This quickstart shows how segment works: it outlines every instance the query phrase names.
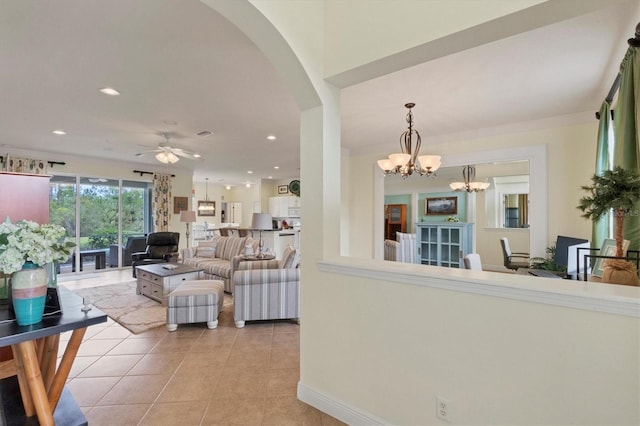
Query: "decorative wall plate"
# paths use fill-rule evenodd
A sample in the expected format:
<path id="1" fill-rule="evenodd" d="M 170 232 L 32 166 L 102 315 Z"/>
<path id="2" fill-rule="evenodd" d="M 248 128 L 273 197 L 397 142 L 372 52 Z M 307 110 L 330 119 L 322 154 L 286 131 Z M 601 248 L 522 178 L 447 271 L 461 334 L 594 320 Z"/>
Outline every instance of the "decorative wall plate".
<path id="1" fill-rule="evenodd" d="M 288 188 L 289 188 L 289 192 L 293 193 L 295 195 L 300 196 L 300 181 L 298 180 L 294 180 L 290 182 Z"/>

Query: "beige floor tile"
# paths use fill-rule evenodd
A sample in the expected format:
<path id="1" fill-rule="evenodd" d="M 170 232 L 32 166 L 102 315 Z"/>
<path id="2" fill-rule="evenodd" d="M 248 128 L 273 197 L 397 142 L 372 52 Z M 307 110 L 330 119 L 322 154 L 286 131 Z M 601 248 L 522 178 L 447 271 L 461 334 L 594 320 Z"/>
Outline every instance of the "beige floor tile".
<path id="1" fill-rule="evenodd" d="M 85 369 L 82 373 L 79 374 L 79 377 L 93 377 L 124 376 L 141 359 L 143 355 L 114 355 L 110 356 L 104 356 Z"/>
<path id="2" fill-rule="evenodd" d="M 280 396 L 297 396 L 297 387 L 299 380 L 299 368 L 290 368 L 288 369 L 277 369 L 268 371 L 267 376 L 267 384 L 266 395 L 271 397 Z"/>
<path id="3" fill-rule="evenodd" d="M 274 333 L 289 333 L 293 332 L 295 333 L 299 333 L 299 329 L 300 325 L 294 320 L 280 320 L 274 322 Z"/>
<path id="4" fill-rule="evenodd" d="M 85 344 L 81 344 L 81 345 L 78 351 L 77 356 L 85 356 L 104 355 L 120 343 L 122 339 L 92 339 L 90 345 Z"/>
<path id="5" fill-rule="evenodd" d="M 74 378 L 84 370 L 100 358 L 99 356 L 86 356 L 82 357 L 76 357 L 73 362 L 72 367 L 68 376 L 68 379 Z M 58 363 L 59 363 L 61 359 L 58 359 Z"/>
<path id="6" fill-rule="evenodd" d="M 190 352 L 193 345 L 194 346 L 197 340 L 197 337 L 179 337 L 173 338 L 169 337 L 165 337 L 157 343 L 151 352 L 154 353 L 184 352 Z"/>
<path id="7" fill-rule="evenodd" d="M 268 376 L 264 369 L 256 368 L 251 368 L 240 367 L 236 368 L 226 368 L 223 372 L 219 379 L 213 395 L 213 399 L 224 398 L 245 398 L 264 397 L 266 392 Z"/>
<path id="8" fill-rule="evenodd" d="M 157 402 L 170 402 L 174 401 L 178 402 L 187 401 L 208 401 L 211 397 L 218 381 L 218 376 L 202 375 L 197 371 L 193 371 L 187 374 L 174 375 L 169 381 L 167 385 L 162 391 L 158 397 Z"/>
<path id="9" fill-rule="evenodd" d="M 96 339 L 124 339 L 133 334 L 128 330 L 123 327 L 117 326 L 116 325 L 105 328 L 91 338 Z"/>
<path id="10" fill-rule="evenodd" d="M 128 405 L 98 406 L 84 413 L 89 425 L 94 426 L 120 426 L 137 425 L 151 406 L 151 404 L 132 404 Z"/>
<path id="11" fill-rule="evenodd" d="M 152 403 L 166 385 L 170 377 L 169 375 L 145 375 L 141 376 L 125 376 L 101 399 L 97 405 L 114 405 L 133 404 Z"/>
<path id="12" fill-rule="evenodd" d="M 261 425 L 264 411 L 264 398 L 255 398 L 251 397 L 241 398 L 214 398 L 210 403 L 202 422 L 203 425 Z"/>
<path id="13" fill-rule="evenodd" d="M 233 347 L 234 350 L 250 350 L 269 349 L 272 343 L 273 335 L 272 333 L 265 333 L 261 334 L 239 334 L 237 337 Z"/>
<path id="14" fill-rule="evenodd" d="M 263 349 L 232 350 L 230 353 L 225 367 L 230 367 L 261 368 L 265 369 L 269 366 L 270 352 L 269 348 Z"/>
<path id="15" fill-rule="evenodd" d="M 270 397 L 266 398 L 264 416 L 262 425 L 286 426 L 291 425 L 322 425 L 321 413 L 320 411 L 300 401 L 295 396 L 284 396 L 282 397 Z"/>
<path id="16" fill-rule="evenodd" d="M 149 352 L 160 340 L 160 338 L 128 338 L 123 340 L 116 346 L 110 351 L 109 351 L 107 355 L 115 355 L 138 354 L 145 354 Z"/>
<path id="17" fill-rule="evenodd" d="M 285 333 L 274 333 L 272 343 L 272 347 L 283 347 L 295 349 L 299 350 L 300 346 L 299 332 L 287 332 Z"/>
<path id="18" fill-rule="evenodd" d="M 208 401 L 187 401 L 184 402 L 157 403 L 153 405 L 147 414 L 140 423 L 140 425 L 148 425 L 152 426 L 163 425 L 199 425 L 207 407 Z"/>
<path id="19" fill-rule="evenodd" d="M 272 321 L 249 321 L 245 323 L 245 327 L 238 330 L 238 335 L 245 334 L 254 334 L 269 333 L 273 333 L 274 325 Z"/>
<path id="20" fill-rule="evenodd" d="M 291 349 L 289 348 L 285 348 L 275 347 L 271 349 L 271 354 L 269 366 L 270 369 L 291 368 L 299 368 L 300 360 L 300 351 L 296 348 Z"/>
<path id="21" fill-rule="evenodd" d="M 93 406 L 111 390 L 120 379 L 119 377 L 101 377 L 99 378 L 74 378 L 67 383 L 67 387 L 73 396 L 77 404 L 82 407 Z"/>
<path id="22" fill-rule="evenodd" d="M 206 376 L 220 376 L 224 368 L 227 360 L 229 356 L 230 350 L 222 349 L 216 349 L 209 352 L 195 352 L 187 353 L 176 371 L 176 374 L 189 374 L 193 372 Z"/>
<path id="23" fill-rule="evenodd" d="M 322 423 L 322 426 L 342 426 L 347 424 L 345 423 L 344 423 L 337 419 L 325 413 L 320 412 L 320 415 Z"/>
<path id="24" fill-rule="evenodd" d="M 169 353 L 163 354 L 159 353 L 157 354 L 145 354 L 142 358 L 129 372 L 130 375 L 143 375 L 166 374 L 171 374 L 176 370 L 184 358 L 186 353 Z"/>

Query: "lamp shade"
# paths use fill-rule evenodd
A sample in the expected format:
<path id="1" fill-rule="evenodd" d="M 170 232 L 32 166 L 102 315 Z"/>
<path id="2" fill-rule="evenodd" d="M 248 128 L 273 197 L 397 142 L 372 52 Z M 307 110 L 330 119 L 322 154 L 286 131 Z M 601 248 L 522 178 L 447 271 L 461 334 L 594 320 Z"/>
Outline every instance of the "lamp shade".
<path id="1" fill-rule="evenodd" d="M 163 151 L 156 154 L 155 157 L 159 162 L 166 164 L 171 164 L 176 163 L 179 159 L 176 155 L 171 152 Z"/>
<path id="2" fill-rule="evenodd" d="M 184 210 L 180 212 L 180 221 L 183 222 L 196 222 L 196 215 L 195 211 L 190 211 Z"/>
<path id="3" fill-rule="evenodd" d="M 252 219 L 252 223 L 251 227 L 255 230 L 270 230 L 273 228 L 272 221 L 272 216 L 267 213 L 253 213 Z"/>

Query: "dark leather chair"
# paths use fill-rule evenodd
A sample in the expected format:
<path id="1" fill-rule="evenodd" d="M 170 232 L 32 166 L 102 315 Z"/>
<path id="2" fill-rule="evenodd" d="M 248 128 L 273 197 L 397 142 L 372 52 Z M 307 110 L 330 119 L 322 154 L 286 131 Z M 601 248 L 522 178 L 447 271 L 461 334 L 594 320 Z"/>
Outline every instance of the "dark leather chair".
<path id="1" fill-rule="evenodd" d="M 147 235 L 147 243 L 146 250 L 142 252 L 133 253 L 131 257 L 132 261 L 133 277 L 136 278 L 136 267 L 149 264 L 172 262 L 177 262 L 178 256 L 178 247 L 180 234 L 176 232 L 158 232 Z"/>
<path id="2" fill-rule="evenodd" d="M 146 249 L 146 236 L 129 236 L 126 243 L 122 248 L 122 266 L 131 266 L 132 262 L 132 254 L 134 253 L 141 252 Z M 114 244 L 110 245 L 109 258 L 109 263 L 110 267 L 118 267 L 118 244 Z"/>

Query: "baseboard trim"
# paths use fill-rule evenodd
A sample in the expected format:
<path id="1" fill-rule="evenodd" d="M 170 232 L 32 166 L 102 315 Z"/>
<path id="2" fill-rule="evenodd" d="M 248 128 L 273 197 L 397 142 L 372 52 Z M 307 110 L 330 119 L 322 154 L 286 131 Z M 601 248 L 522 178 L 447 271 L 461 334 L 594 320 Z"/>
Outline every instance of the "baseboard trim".
<path id="1" fill-rule="evenodd" d="M 297 389 L 297 395 L 298 399 L 336 418 L 341 421 L 350 425 L 384 425 L 389 424 L 369 413 L 365 413 L 343 402 L 337 400 L 325 394 L 305 385 L 299 381 Z"/>

